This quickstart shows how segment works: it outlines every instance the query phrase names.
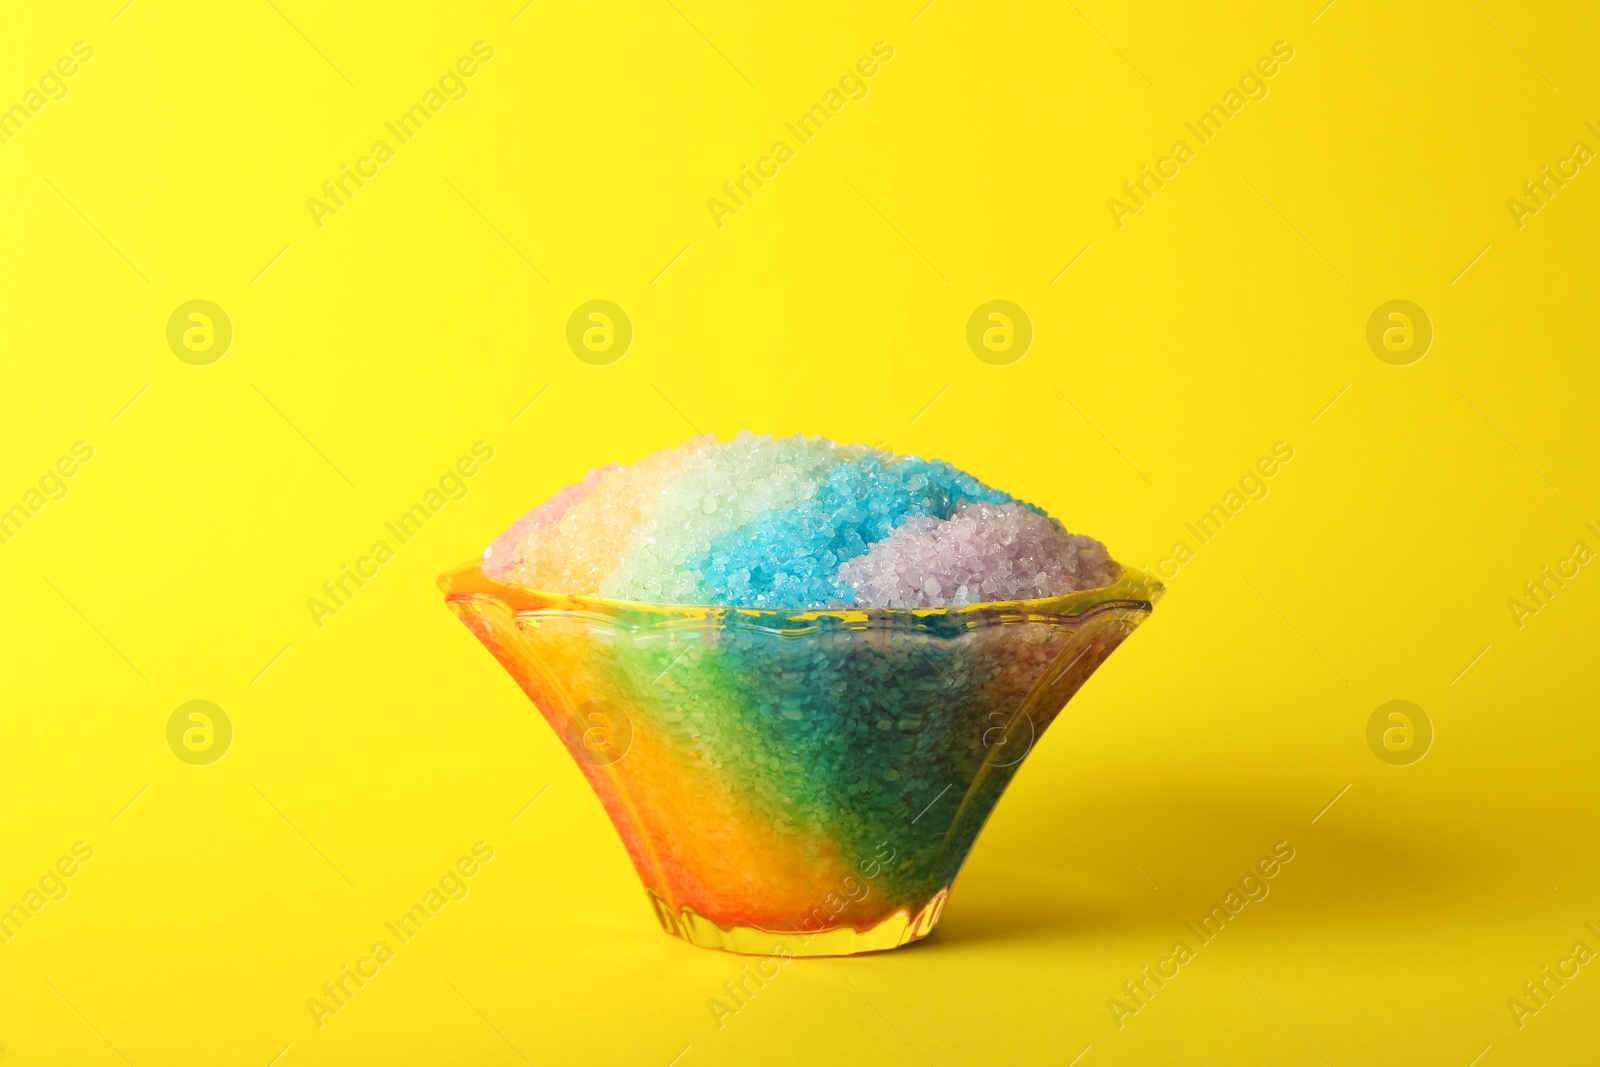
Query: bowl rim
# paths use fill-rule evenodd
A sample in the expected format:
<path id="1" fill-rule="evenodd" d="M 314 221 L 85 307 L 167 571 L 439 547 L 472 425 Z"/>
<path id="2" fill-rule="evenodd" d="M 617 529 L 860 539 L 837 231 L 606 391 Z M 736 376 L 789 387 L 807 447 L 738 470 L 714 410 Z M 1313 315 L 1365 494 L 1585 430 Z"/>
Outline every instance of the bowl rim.
<path id="1" fill-rule="evenodd" d="M 722 605 L 661 604 L 546 591 L 490 578 L 481 571 L 481 560 L 466 563 L 439 576 L 438 583 L 448 602 L 480 598 L 497 599 L 517 615 L 577 615 L 616 621 L 650 618 L 688 622 L 740 621 L 755 624 L 818 625 L 832 621 L 854 627 L 864 625 L 977 625 L 991 621 L 1042 621 L 1078 618 L 1090 612 L 1117 606 L 1149 612 L 1165 593 L 1165 584 L 1149 573 L 1124 564 L 1117 580 L 1108 585 L 1052 597 L 1004 601 L 990 601 L 961 606 L 905 608 L 879 607 L 828 609 L 756 608 Z"/>

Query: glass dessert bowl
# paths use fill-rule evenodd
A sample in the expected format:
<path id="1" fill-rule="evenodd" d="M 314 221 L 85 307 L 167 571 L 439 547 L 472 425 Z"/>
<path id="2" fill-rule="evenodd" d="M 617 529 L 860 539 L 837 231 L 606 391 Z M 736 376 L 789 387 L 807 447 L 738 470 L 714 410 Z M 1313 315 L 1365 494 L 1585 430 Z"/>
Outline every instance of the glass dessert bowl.
<path id="1" fill-rule="evenodd" d="M 519 683 L 575 758 L 624 841 L 663 929 L 696 945 L 758 955 L 843 955 L 898 947 L 930 933 L 975 838 L 1032 745 L 1091 674 L 1148 615 L 1164 590 L 1159 580 L 1127 567 L 1113 585 L 1049 598 L 946 608 L 806 610 L 665 606 L 542 592 L 487 578 L 475 563 L 440 577 L 448 605 Z"/>

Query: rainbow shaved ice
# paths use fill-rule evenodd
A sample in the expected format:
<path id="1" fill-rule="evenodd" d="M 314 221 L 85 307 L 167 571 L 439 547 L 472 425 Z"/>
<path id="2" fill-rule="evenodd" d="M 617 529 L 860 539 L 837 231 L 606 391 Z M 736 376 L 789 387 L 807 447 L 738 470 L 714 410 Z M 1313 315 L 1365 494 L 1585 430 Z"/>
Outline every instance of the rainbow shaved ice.
<path id="1" fill-rule="evenodd" d="M 628 464 L 597 468 L 518 519 L 472 564 L 441 578 L 448 604 L 524 690 L 576 761 L 619 832 L 663 929 L 696 945 L 760 954 L 833 955 L 893 948 L 930 933 L 972 844 L 1023 759 L 1070 698 L 1150 611 L 1161 584 L 1112 560 L 1103 544 L 948 464 L 825 439 L 740 434 L 728 442 L 699 438 Z"/>
<path id="2" fill-rule="evenodd" d="M 1122 571 L 1099 541 L 1066 531 L 1060 521 L 940 460 L 926 460 L 816 437 L 775 438 L 743 432 L 725 443 L 699 438 L 629 464 L 595 469 L 519 519 L 484 552 L 483 571 L 489 577 L 535 589 L 657 604 L 803 609 L 944 607 L 1057 596 L 1112 584 Z"/>

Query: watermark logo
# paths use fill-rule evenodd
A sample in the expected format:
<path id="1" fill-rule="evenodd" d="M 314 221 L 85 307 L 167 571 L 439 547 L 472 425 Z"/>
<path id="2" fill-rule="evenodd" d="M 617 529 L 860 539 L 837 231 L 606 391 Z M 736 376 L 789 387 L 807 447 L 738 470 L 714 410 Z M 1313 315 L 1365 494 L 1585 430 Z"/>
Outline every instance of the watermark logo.
<path id="1" fill-rule="evenodd" d="M 1557 960 L 1554 966 L 1544 965 L 1536 978 L 1523 983 L 1522 993 L 1507 1000 L 1507 1006 L 1518 1031 L 1526 1027 L 1526 1020 L 1538 1014 L 1572 980 L 1578 977 L 1582 968 L 1596 958 L 1596 952 L 1585 940 L 1575 941 L 1570 955 Z M 1598 930 L 1593 923 L 1587 921 L 1585 925 L 1592 934 Z"/>
<path id="2" fill-rule="evenodd" d="M 407 145 L 452 102 L 464 100 L 470 92 L 469 80 L 495 57 L 495 48 L 480 39 L 470 47 L 471 55 L 462 55 L 442 72 L 435 86 L 431 86 L 394 120 L 383 124 L 394 142 L 379 138 L 371 144 L 368 154 L 356 157 L 353 168 L 349 163 L 340 165 L 339 174 L 322 184 L 321 197 L 309 197 L 306 204 L 313 223 L 318 230 L 324 229 L 326 217 L 336 215 L 346 208 L 366 185 L 380 174 L 385 165 L 396 157 L 398 148 Z"/>
<path id="3" fill-rule="evenodd" d="M 374 540 L 367 554 L 341 565 L 339 574 L 322 584 L 322 597 L 307 598 L 306 604 L 312 621 L 318 630 L 323 629 L 326 617 L 338 614 L 370 582 L 378 576 L 382 567 L 396 556 L 398 549 L 410 543 L 449 503 L 465 499 L 470 492 L 470 481 L 495 455 L 494 446 L 480 439 L 471 446 L 469 455 L 461 455 L 422 496 L 393 520 L 384 523 L 385 530 L 393 537 L 393 544 L 384 539 Z"/>
<path id="4" fill-rule="evenodd" d="M 7 144 L 50 103 L 64 99 L 69 94 L 69 86 L 66 80 L 71 78 L 95 56 L 94 47 L 80 39 L 71 46 L 71 54 L 59 56 L 52 69 L 47 67 L 34 86 L 27 88 L 19 100 L 7 106 L 0 102 L 0 145 Z"/>
<path id="5" fill-rule="evenodd" d="M 990 300 L 978 306 L 969 319 L 966 330 L 967 343 L 972 352 L 983 362 L 997 366 L 1013 365 L 1027 354 L 1033 339 L 1033 329 L 1030 318 L 1021 307 L 1007 300 Z"/>
<path id="6" fill-rule="evenodd" d="M 1423 709 L 1414 703 L 1406 700 L 1391 700 L 1379 706 L 1369 718 L 1366 731 L 1368 748 L 1382 761 L 1393 766 L 1409 766 L 1421 760 L 1431 748 L 1434 732 L 1431 720 Z"/>
<path id="7" fill-rule="evenodd" d="M 221 307 L 209 300 L 191 300 L 181 305 L 173 311 L 167 323 L 166 334 L 168 346 L 179 359 L 191 365 L 204 366 L 219 361 L 230 348 L 233 335 L 231 319 Z"/>
<path id="8" fill-rule="evenodd" d="M 602 366 L 613 364 L 623 358 L 631 345 L 633 330 L 631 319 L 621 307 L 609 300 L 595 299 L 582 304 L 573 311 L 567 323 L 566 336 L 569 348 L 581 360 L 591 365 Z"/>
<path id="9" fill-rule="evenodd" d="M 206 766 L 221 760 L 231 746 L 233 731 L 231 720 L 223 708 L 210 701 L 199 699 L 186 702 L 174 710 L 167 723 L 166 734 L 168 746 L 181 761 L 194 766 Z"/>
<path id="10" fill-rule="evenodd" d="M 1123 983 L 1121 992 L 1107 1000 L 1107 1008 L 1118 1031 L 1126 1028 L 1126 1020 L 1147 1008 L 1160 991 L 1181 973 L 1181 968 L 1198 957 L 1198 950 L 1216 940 L 1227 927 L 1234 923 L 1248 905 L 1264 901 L 1271 893 L 1270 883 L 1296 856 L 1296 849 L 1285 840 L 1274 844 L 1272 852 L 1260 858 L 1229 890 L 1222 900 L 1196 921 L 1186 921 L 1185 925 L 1196 941 L 1192 948 L 1186 939 L 1175 941 L 1169 954 L 1158 959 L 1154 965 L 1144 964 L 1138 976 Z"/>
<path id="11" fill-rule="evenodd" d="M 1195 140 L 1195 147 L 1182 138 L 1173 142 L 1169 154 L 1159 157 L 1154 164 L 1142 164 L 1138 176 L 1123 183 L 1121 194 L 1107 199 L 1106 204 L 1113 225 L 1119 230 L 1124 228 L 1127 218 L 1136 215 L 1150 204 L 1159 191 L 1178 176 L 1184 166 L 1197 157 L 1198 149 L 1210 143 L 1250 103 L 1264 100 L 1270 93 L 1269 80 L 1294 58 L 1295 50 L 1288 42 L 1280 40 L 1271 45 L 1270 54 L 1261 56 L 1237 79 L 1237 87 L 1229 87 L 1223 96 L 1195 119 L 1184 123 L 1184 127 Z"/>
<path id="12" fill-rule="evenodd" d="M 821 98 L 791 122 L 785 122 L 784 127 L 794 139 L 794 146 L 786 139 L 774 140 L 768 155 L 759 156 L 753 164 L 740 164 L 740 174 L 723 183 L 719 195 L 707 199 L 706 205 L 712 221 L 719 231 L 724 227 L 726 218 L 733 216 L 748 205 L 765 186 L 779 176 L 783 167 L 796 157 L 798 148 L 810 143 L 829 125 L 850 102 L 864 100 L 870 91 L 869 81 L 895 56 L 895 50 L 887 41 L 874 42 L 870 55 L 863 55 L 839 77 L 835 87 L 828 88 Z"/>
<path id="13" fill-rule="evenodd" d="M 585 703 L 574 709 L 569 717 L 569 744 L 576 757 L 591 766 L 600 767 L 615 763 L 626 756 L 632 745 L 634 734 L 633 723 L 624 709 L 608 701 L 594 700 Z"/>
<path id="14" fill-rule="evenodd" d="M 1550 164 L 1542 165 L 1540 174 L 1523 183 L 1523 192 L 1517 197 L 1508 198 L 1506 205 L 1517 230 L 1523 229 L 1527 218 L 1540 212 L 1568 183 L 1579 175 L 1582 167 L 1595 158 L 1596 153 L 1585 141 L 1573 142 L 1569 156 L 1558 158 L 1553 168 Z M 1586 128 L 1600 138 L 1600 130 L 1593 122 L 1585 122 Z"/>
<path id="15" fill-rule="evenodd" d="M 1525 599 L 1514 597 L 1508 599 L 1507 606 L 1518 630 L 1523 629 L 1528 618 L 1538 614 L 1569 582 L 1577 577 L 1584 565 L 1596 558 L 1596 552 L 1584 541 L 1580 540 L 1573 543 L 1570 553 L 1553 564 L 1545 564 L 1536 578 L 1525 582 L 1523 588 Z M 1595 537 L 1600 537 L 1600 532 L 1591 521 L 1584 524 Z"/>
<path id="16" fill-rule="evenodd" d="M 45 469 L 35 486 L 30 486 L 15 503 L 6 508 L 0 501 L 0 545 L 9 543 L 38 512 L 51 502 L 64 499 L 69 493 L 68 479 L 95 456 L 93 447 L 80 439 L 71 446 L 70 455 L 63 454 L 53 466 Z"/>
<path id="17" fill-rule="evenodd" d="M 495 856 L 495 848 L 481 839 L 471 846 L 470 854 L 463 854 L 405 911 L 396 920 L 385 922 L 384 927 L 394 944 L 386 937 L 374 941 L 368 954 L 356 958 L 353 965 L 344 963 L 337 974 L 323 984 L 319 995 L 307 999 L 306 1006 L 318 1031 L 324 1028 L 328 1017 L 336 1015 L 351 1003 L 365 986 L 379 975 L 384 966 L 395 958 L 399 949 L 415 939 L 450 904 L 464 900 L 470 892 L 470 882 Z"/>
<path id="18" fill-rule="evenodd" d="M 0 946 L 7 945 L 49 904 L 65 899 L 70 890 L 69 882 L 95 855 L 95 848 L 80 839 L 71 846 L 70 854 L 62 854 L 51 867 L 47 867 L 35 886 L 31 886 L 8 909 L 0 902 Z"/>
<path id="19" fill-rule="evenodd" d="M 1195 538 L 1192 545 L 1187 539 L 1175 541 L 1169 553 L 1145 570 L 1154 570 L 1163 579 L 1172 580 L 1182 568 L 1197 557 L 1198 549 L 1213 541 L 1239 514 L 1248 504 L 1265 500 L 1271 491 L 1270 480 L 1296 456 L 1293 446 L 1285 441 L 1276 441 L 1268 454 L 1263 454 L 1240 475 L 1235 488 L 1231 488 L 1194 521 L 1185 523 L 1185 529 Z"/>
<path id="20" fill-rule="evenodd" d="M 1430 349 L 1434 334 L 1431 319 L 1421 307 L 1411 301 L 1396 299 L 1382 304 L 1372 312 L 1367 324 L 1366 333 L 1368 346 L 1380 360 L 1394 366 L 1408 366 L 1421 360 Z"/>
<path id="21" fill-rule="evenodd" d="M 1001 711 L 995 711 L 988 714 L 989 725 L 982 734 L 982 745 L 990 752 L 986 762 L 993 767 L 1011 767 L 1021 762 L 1031 750 L 1036 738 L 1036 732 L 1031 717 L 1025 712 L 1017 716 Z"/>
<path id="22" fill-rule="evenodd" d="M 798 937 L 800 948 L 809 945 L 818 934 L 837 928 L 838 917 L 853 903 L 859 904 L 871 895 L 871 881 L 881 876 L 898 851 L 885 840 L 878 843 L 873 856 L 859 861 L 857 866 L 866 880 L 857 877 L 853 870 L 831 888 L 791 932 Z M 772 954 L 740 967 L 743 973 L 735 980 L 723 982 L 722 991 L 726 999 L 708 998 L 707 1007 L 719 1031 L 725 1027 L 727 1019 L 740 1013 L 767 983 L 775 979 L 787 963 L 798 955 L 795 949 L 781 942 L 774 942 Z M 665 902 L 652 891 L 649 896 L 667 933 L 679 934 L 676 921 Z"/>

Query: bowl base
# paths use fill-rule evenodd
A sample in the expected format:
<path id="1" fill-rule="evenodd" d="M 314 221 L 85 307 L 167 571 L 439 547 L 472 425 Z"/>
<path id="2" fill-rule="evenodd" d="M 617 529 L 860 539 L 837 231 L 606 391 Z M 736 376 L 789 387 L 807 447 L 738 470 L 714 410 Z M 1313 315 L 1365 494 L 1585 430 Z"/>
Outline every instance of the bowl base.
<path id="1" fill-rule="evenodd" d="M 948 887 L 942 888 L 915 914 L 903 908 L 864 931 L 848 926 L 824 927 L 813 930 L 774 931 L 752 926 L 723 927 L 686 906 L 674 911 L 658 893 L 647 888 L 652 907 L 665 932 L 699 947 L 717 949 L 739 954 L 762 956 L 843 956 L 893 949 L 925 937 L 937 923 L 948 896 Z"/>

